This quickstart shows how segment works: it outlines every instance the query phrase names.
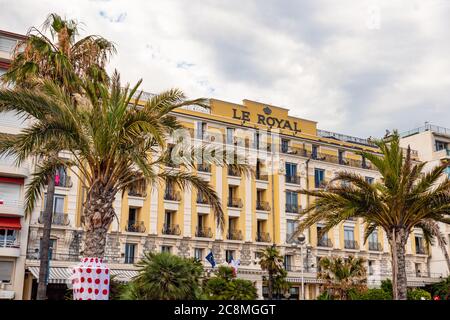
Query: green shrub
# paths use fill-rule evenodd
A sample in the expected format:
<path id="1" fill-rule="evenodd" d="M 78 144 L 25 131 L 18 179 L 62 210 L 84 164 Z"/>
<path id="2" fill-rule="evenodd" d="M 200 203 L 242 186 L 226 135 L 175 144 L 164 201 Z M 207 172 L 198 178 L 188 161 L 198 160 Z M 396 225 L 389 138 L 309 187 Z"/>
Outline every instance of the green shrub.
<path id="1" fill-rule="evenodd" d="M 407 295 L 407 299 L 410 300 L 431 300 L 431 294 L 428 292 L 422 289 L 414 288 L 416 289 L 408 290 Z"/>
<path id="2" fill-rule="evenodd" d="M 325 291 L 321 293 L 317 298 L 317 300 L 333 300 L 332 295 L 331 297 L 327 291 Z"/>
<path id="3" fill-rule="evenodd" d="M 354 300 L 392 300 L 392 294 L 389 292 L 387 292 L 382 289 L 378 288 L 373 288 L 375 289 L 369 289 L 363 293 L 357 294 L 356 299 L 351 299 Z"/>

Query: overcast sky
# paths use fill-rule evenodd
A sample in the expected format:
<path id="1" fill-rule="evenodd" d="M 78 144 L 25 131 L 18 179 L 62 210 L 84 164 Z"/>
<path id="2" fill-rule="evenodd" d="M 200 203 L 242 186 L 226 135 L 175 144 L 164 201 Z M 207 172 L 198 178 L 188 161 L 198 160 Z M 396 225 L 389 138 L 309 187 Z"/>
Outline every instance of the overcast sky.
<path id="1" fill-rule="evenodd" d="M 110 61 L 110 70 L 117 68 L 127 82 L 133 83 L 143 77 L 142 90 L 158 92 L 171 87 L 181 88 L 191 97 L 210 97 L 239 103 L 244 99 L 255 100 L 291 109 L 289 114 L 317 121 L 319 128 L 362 137 L 383 135 L 386 128 L 403 131 L 422 125 L 426 121 L 450 128 L 450 1 L 444 0 L 330 1 L 313 0 L 309 1 L 193 0 L 129 1 L 113 0 L 66 0 L 50 1 L 0 0 L 0 29 L 24 34 L 30 26 L 40 26 L 48 13 L 53 12 L 84 23 L 81 35 L 99 34 L 116 43 L 118 54 Z"/>

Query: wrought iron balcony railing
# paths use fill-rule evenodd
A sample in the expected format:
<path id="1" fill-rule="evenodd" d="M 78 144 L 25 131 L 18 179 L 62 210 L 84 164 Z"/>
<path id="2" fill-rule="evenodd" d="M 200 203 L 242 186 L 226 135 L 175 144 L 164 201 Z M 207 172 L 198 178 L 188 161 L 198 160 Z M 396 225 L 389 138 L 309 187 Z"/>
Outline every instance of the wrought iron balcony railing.
<path id="1" fill-rule="evenodd" d="M 357 241 L 353 240 L 344 240 L 344 248 L 347 249 L 359 249 L 359 247 Z"/>
<path id="2" fill-rule="evenodd" d="M 299 185 L 300 183 L 300 176 L 295 176 L 297 175 L 293 176 L 287 175 L 285 177 L 285 182 L 287 183 Z"/>
<path id="3" fill-rule="evenodd" d="M 241 175 L 239 171 L 235 168 L 230 166 L 228 166 L 228 176 L 240 177 Z"/>
<path id="4" fill-rule="evenodd" d="M 162 234 L 169 235 L 181 235 L 181 230 L 178 224 L 176 225 L 163 225 L 162 232 Z"/>
<path id="5" fill-rule="evenodd" d="M 143 221 L 127 221 L 126 230 L 128 232 L 145 233 L 146 230 L 145 225 Z"/>
<path id="6" fill-rule="evenodd" d="M 233 208 L 242 208 L 243 204 L 242 205 L 242 200 L 239 198 L 229 198 L 227 202 L 227 206 Z"/>
<path id="7" fill-rule="evenodd" d="M 268 181 L 268 174 L 266 173 L 258 172 L 257 170 L 256 175 L 256 180 L 264 181 Z"/>
<path id="8" fill-rule="evenodd" d="M 203 164 L 198 164 L 197 169 L 199 172 L 203 172 L 210 173 L 211 171 L 211 165 L 209 164 L 201 163 Z"/>
<path id="9" fill-rule="evenodd" d="M 197 237 L 208 238 L 212 238 L 213 236 L 211 228 L 201 228 L 197 227 L 196 229 L 195 236 Z"/>
<path id="10" fill-rule="evenodd" d="M 58 187 L 71 188 L 73 184 L 70 176 L 66 175 L 60 175 L 62 176 L 55 177 L 55 186 Z"/>
<path id="11" fill-rule="evenodd" d="M 227 235 L 227 239 L 230 240 L 237 240 L 241 241 L 243 238 L 243 236 L 241 230 L 233 229 L 232 229 L 228 231 Z"/>
<path id="12" fill-rule="evenodd" d="M 269 233 L 267 232 L 258 232 L 256 236 L 256 242 L 271 242 L 271 238 Z"/>
<path id="13" fill-rule="evenodd" d="M 52 224 L 55 225 L 66 226 L 70 224 L 70 221 L 68 215 L 63 213 L 53 212 L 52 219 Z M 43 223 L 44 211 L 41 211 L 38 220 L 38 221 L 41 225 Z"/>
<path id="14" fill-rule="evenodd" d="M 198 204 L 209 204 L 208 200 L 204 197 L 197 197 L 196 202 Z"/>
<path id="15" fill-rule="evenodd" d="M 181 199 L 180 192 L 176 191 L 171 191 L 169 192 L 165 192 L 164 197 L 165 200 L 176 201 L 180 201 Z"/>
<path id="16" fill-rule="evenodd" d="M 416 254 L 427 254 L 427 249 L 426 251 L 425 247 L 421 246 L 420 247 L 416 247 Z"/>
<path id="17" fill-rule="evenodd" d="M 324 247 L 329 248 L 333 247 L 333 244 L 331 240 L 332 239 L 324 238 L 320 239 L 318 239 L 317 246 L 320 247 Z"/>
<path id="18" fill-rule="evenodd" d="M 256 204 L 256 210 L 266 211 L 270 211 L 271 209 L 271 208 L 268 202 L 266 201 L 257 201 Z"/>
<path id="19" fill-rule="evenodd" d="M 300 213 L 302 210 L 302 206 L 296 205 L 297 204 L 286 203 L 286 209 L 285 211 L 289 213 Z"/>
<path id="20" fill-rule="evenodd" d="M 369 251 L 382 251 L 383 249 L 381 243 L 377 242 L 373 242 L 369 241 L 368 245 L 369 249 Z"/>

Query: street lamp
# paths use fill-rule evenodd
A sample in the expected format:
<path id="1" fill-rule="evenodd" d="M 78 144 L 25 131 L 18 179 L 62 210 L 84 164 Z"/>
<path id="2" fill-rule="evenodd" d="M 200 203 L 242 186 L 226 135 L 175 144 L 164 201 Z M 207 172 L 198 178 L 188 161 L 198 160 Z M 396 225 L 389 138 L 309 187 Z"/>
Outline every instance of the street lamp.
<path id="1" fill-rule="evenodd" d="M 304 292 L 304 269 L 303 250 L 303 245 L 305 244 L 306 238 L 304 234 L 300 234 L 297 238 L 297 240 L 300 245 L 301 264 L 301 300 L 304 300 L 305 297 Z"/>

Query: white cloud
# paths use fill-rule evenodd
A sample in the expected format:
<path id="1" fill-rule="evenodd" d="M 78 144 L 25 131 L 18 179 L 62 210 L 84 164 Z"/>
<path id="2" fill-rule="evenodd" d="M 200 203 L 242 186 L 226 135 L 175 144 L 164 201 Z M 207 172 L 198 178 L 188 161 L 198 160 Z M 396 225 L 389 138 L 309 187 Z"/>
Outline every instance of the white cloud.
<path id="1" fill-rule="evenodd" d="M 116 43 L 118 52 L 110 64 L 110 69 L 118 68 L 124 80 L 134 83 L 140 78 L 144 78 L 143 89 L 156 92 L 172 87 L 180 87 L 191 97 L 204 96 L 237 102 L 247 98 L 291 108 L 291 114 L 318 121 L 320 128 L 366 137 L 383 135 L 384 128 L 406 130 L 427 120 L 448 127 L 450 97 L 448 93 L 450 82 L 450 51 L 448 21 L 450 6 L 448 1 L 432 0 L 426 1 L 331 1 L 320 0 L 310 1 L 200 1 L 196 0 L 140 1 L 101 0 L 91 1 L 33 1 L 17 0 L 12 3 L 0 0 L 2 28 L 23 34 L 32 25 L 39 26 L 49 12 L 55 12 L 83 22 L 83 34 L 100 34 Z"/>

